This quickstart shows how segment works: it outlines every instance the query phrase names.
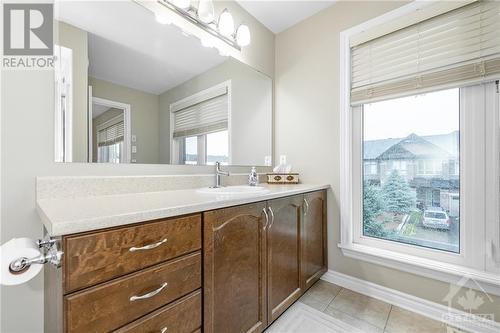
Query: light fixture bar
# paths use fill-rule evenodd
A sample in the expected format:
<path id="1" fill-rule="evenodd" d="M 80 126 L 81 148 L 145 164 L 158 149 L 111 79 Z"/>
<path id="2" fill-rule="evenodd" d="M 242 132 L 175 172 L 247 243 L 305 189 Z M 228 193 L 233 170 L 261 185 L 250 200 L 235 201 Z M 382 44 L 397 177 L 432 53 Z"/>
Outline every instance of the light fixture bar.
<path id="1" fill-rule="evenodd" d="M 227 44 L 239 51 L 241 51 L 241 47 L 236 43 L 236 41 L 221 34 L 213 27 L 211 25 L 204 22 L 199 19 L 194 15 L 189 12 L 189 10 L 184 10 L 174 5 L 167 0 L 158 0 L 158 4 L 159 3 L 164 6 L 178 14 L 197 26 L 206 31 L 215 37 L 219 38 Z"/>

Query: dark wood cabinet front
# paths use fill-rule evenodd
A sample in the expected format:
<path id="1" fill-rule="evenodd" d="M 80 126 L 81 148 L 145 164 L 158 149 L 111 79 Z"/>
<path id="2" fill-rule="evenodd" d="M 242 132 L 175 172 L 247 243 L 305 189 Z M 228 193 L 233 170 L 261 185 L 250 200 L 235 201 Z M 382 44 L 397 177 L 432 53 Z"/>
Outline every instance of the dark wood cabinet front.
<path id="1" fill-rule="evenodd" d="M 267 327 L 266 304 L 266 239 L 265 235 L 266 219 L 265 214 L 266 204 L 262 202 L 253 204 L 206 212 L 204 214 L 204 333 L 215 333 L 261 332 Z"/>
<path id="2" fill-rule="evenodd" d="M 301 274 L 300 263 L 301 255 L 300 238 L 302 214 L 303 195 L 296 196 L 273 200 L 268 202 L 268 210 L 270 217 L 270 223 L 267 229 L 267 259 L 268 267 L 267 271 L 268 293 L 268 321 L 270 323 L 280 316 L 287 308 L 301 296 Z"/>
<path id="3" fill-rule="evenodd" d="M 301 262 L 303 287 L 305 291 L 316 282 L 327 270 L 327 261 L 326 204 L 326 191 L 311 192 L 304 195 L 304 209 L 301 240 L 302 246 L 302 258 Z"/>

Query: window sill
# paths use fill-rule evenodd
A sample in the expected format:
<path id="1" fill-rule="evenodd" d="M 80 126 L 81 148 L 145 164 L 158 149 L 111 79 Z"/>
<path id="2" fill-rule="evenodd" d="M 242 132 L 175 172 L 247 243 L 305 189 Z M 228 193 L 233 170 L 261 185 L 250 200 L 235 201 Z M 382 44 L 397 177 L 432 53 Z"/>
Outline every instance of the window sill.
<path id="1" fill-rule="evenodd" d="M 395 269 L 461 286 L 466 286 L 475 289 L 484 290 L 485 292 L 500 296 L 500 277 L 496 274 L 486 272 L 465 267 L 409 255 L 358 244 L 339 244 L 338 246 L 344 255 L 356 259 L 361 260 Z"/>

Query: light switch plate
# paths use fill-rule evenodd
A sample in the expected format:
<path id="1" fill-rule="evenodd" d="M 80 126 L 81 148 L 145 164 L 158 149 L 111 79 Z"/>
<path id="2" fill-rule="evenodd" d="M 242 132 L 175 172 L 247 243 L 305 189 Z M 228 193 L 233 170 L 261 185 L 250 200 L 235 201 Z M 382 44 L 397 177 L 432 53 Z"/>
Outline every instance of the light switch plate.
<path id="1" fill-rule="evenodd" d="M 133 145 L 135 146 L 132 146 L 132 153 L 136 153 L 137 151 L 137 146 Z"/>
<path id="2" fill-rule="evenodd" d="M 287 156 L 285 155 L 280 155 L 280 164 L 284 165 L 284 164 L 288 163 L 286 162 L 287 160 Z"/>

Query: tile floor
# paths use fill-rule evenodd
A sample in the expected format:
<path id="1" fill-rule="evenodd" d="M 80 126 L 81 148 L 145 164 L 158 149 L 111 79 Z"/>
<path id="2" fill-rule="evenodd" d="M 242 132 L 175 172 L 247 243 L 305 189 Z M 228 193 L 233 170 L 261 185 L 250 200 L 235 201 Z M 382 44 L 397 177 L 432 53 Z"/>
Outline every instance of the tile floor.
<path id="1" fill-rule="evenodd" d="M 303 295 L 296 306 L 291 308 L 274 324 L 270 328 L 269 332 L 284 332 L 284 330 L 292 332 L 340 332 L 357 331 L 367 333 L 447 333 L 447 328 L 445 324 L 367 296 L 355 292 L 324 281 L 320 280 Z M 347 324 L 351 329 L 342 328 L 342 324 Z M 329 318 L 333 318 L 329 324 L 326 323 Z M 305 331 L 299 327 L 309 327 Z M 306 311 L 311 307 L 316 310 Z M 325 328 L 312 329 L 317 326 Z M 309 306 L 305 308 L 302 304 Z M 287 316 L 287 312 L 292 312 Z M 302 319 L 297 319 L 302 315 Z"/>

